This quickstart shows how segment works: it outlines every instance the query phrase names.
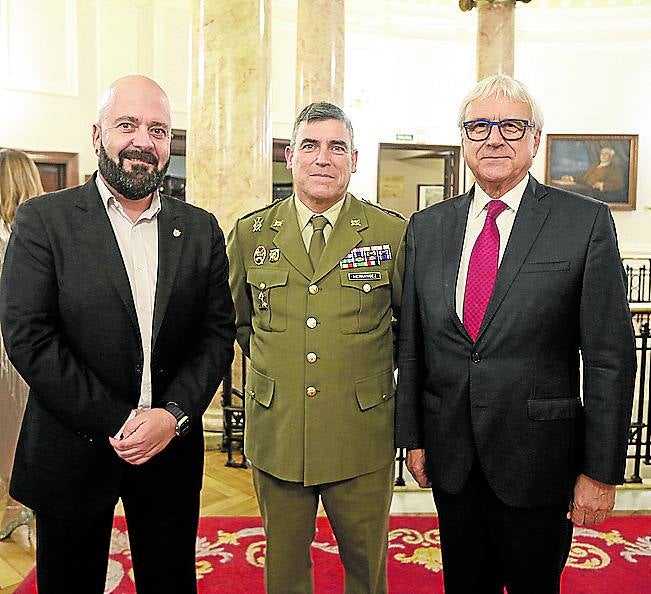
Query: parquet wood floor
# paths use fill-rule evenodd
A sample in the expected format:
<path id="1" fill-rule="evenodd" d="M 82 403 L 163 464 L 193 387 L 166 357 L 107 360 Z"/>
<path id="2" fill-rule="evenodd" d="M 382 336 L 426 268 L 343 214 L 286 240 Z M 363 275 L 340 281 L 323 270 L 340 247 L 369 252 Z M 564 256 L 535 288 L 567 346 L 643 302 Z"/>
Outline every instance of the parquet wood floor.
<path id="1" fill-rule="evenodd" d="M 216 451 L 208 451 L 206 457 L 201 506 L 201 514 L 213 516 L 259 516 L 259 511 L 249 469 L 229 468 L 225 466 L 226 455 Z M 34 565 L 34 551 L 27 538 L 27 529 L 21 528 L 15 539 L 0 542 L 0 594 L 10 594 L 14 592 L 24 577 Z"/>

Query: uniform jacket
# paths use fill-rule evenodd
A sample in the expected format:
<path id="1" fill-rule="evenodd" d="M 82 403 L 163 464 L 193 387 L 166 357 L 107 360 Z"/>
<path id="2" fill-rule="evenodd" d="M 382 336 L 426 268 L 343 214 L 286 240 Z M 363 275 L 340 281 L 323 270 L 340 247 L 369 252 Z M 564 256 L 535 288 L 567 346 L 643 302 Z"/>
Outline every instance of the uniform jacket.
<path id="1" fill-rule="evenodd" d="M 93 177 L 87 184 L 27 201 L 18 210 L 4 264 L 0 294 L 2 331 L 9 357 L 31 388 L 17 449 L 11 487 L 12 496 L 38 511 L 61 517 L 96 513 L 116 503 L 122 475 L 129 466 L 118 458 L 107 439 L 116 434 L 139 399 L 143 355 L 137 319 L 128 278 L 113 231 Z M 234 318 L 223 235 L 212 214 L 163 195 L 158 219 L 159 263 L 154 312 L 151 365 L 153 407 L 174 401 L 192 418 L 192 433 L 181 439 L 173 439 L 167 448 L 144 466 L 151 472 L 169 473 L 170 485 L 199 490 L 202 481 L 203 449 L 201 418 L 233 356 Z"/>
<path id="2" fill-rule="evenodd" d="M 401 329 L 397 415 L 397 446 L 425 449 L 428 473 L 435 486 L 452 494 L 461 491 L 476 457 L 493 490 L 507 504 L 520 507 L 536 507 L 568 502 L 578 472 L 610 484 L 622 482 L 636 366 L 634 337 L 613 221 L 606 204 L 540 184 L 531 177 L 522 199 L 498 273 L 497 280 L 477 341 L 474 345 L 455 311 L 455 287 L 472 191 L 417 213 L 410 220 L 406 242 L 406 267 Z M 583 390 L 579 379 L 580 353 L 583 359 Z"/>
<path id="3" fill-rule="evenodd" d="M 403 218 L 348 194 L 315 272 L 312 268 L 301 236 L 292 197 L 239 219 L 229 238 L 230 280 L 235 304 L 238 342 L 252 361 L 245 394 L 246 420 L 245 451 L 255 466 L 283 480 L 317 484 L 359 476 L 390 464 L 394 456 L 394 371 L 392 318 L 397 318 L 401 292 L 404 222 Z M 390 257 L 365 267 L 343 268 L 340 263 L 354 248 L 385 246 Z"/>

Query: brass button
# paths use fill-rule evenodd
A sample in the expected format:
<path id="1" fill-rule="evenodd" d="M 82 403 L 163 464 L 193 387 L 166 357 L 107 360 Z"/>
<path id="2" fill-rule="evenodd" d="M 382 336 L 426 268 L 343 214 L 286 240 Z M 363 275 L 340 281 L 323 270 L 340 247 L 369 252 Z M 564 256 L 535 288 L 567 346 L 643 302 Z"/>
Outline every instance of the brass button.
<path id="1" fill-rule="evenodd" d="M 389 397 L 388 396 L 387 394 L 383 394 L 382 397 L 383 400 L 385 400 Z"/>
<path id="2" fill-rule="evenodd" d="M 316 318 L 312 317 L 310 317 L 306 320 L 306 324 L 309 328 L 313 329 L 317 326 L 317 322 Z"/>
<path id="3" fill-rule="evenodd" d="M 249 394 L 251 398 L 254 398 L 255 396 L 255 392 L 252 388 L 250 391 L 249 389 Z"/>
<path id="4" fill-rule="evenodd" d="M 266 288 L 266 283 L 262 282 L 260 284 L 260 289 L 263 290 Z"/>
<path id="5" fill-rule="evenodd" d="M 314 295 L 318 293 L 319 292 L 319 288 L 317 285 L 313 284 L 308 287 L 309 294 Z"/>
<path id="6" fill-rule="evenodd" d="M 365 283 L 362 287 L 362 290 L 366 293 L 370 292 L 372 287 L 371 286 L 369 283 Z"/>
<path id="7" fill-rule="evenodd" d="M 310 363 L 315 363 L 317 360 L 317 355 L 313 352 L 309 352 L 306 356 L 307 361 Z"/>
<path id="8" fill-rule="evenodd" d="M 316 396 L 317 394 L 317 390 L 315 387 L 311 386 L 308 386 L 306 390 L 306 395 L 311 398 Z"/>

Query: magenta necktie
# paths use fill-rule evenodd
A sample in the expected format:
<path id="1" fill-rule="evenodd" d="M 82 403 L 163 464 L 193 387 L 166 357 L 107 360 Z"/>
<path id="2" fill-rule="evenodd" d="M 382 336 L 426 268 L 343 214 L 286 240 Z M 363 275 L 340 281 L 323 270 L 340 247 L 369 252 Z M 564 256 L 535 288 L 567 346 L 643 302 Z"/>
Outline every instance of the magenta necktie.
<path id="1" fill-rule="evenodd" d="M 492 199 L 487 206 L 487 214 L 483 228 L 474 245 L 471 254 L 468 268 L 464 298 L 463 323 L 473 341 L 477 338 L 495 283 L 497 274 L 500 243 L 499 231 L 495 220 L 508 206 L 500 200 Z"/>

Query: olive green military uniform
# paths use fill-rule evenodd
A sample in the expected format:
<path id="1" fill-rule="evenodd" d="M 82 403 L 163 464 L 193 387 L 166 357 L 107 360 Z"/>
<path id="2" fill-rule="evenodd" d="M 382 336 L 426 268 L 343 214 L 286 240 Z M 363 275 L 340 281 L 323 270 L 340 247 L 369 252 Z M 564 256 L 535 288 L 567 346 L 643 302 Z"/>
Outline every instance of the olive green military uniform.
<path id="1" fill-rule="evenodd" d="M 387 515 L 391 497 L 394 455 L 394 384 L 393 332 L 401 298 L 405 223 L 402 217 L 348 194 L 314 272 L 301 235 L 293 196 L 239 219 L 228 240 L 231 287 L 235 304 L 238 343 L 252 361 L 245 391 L 246 423 L 245 450 L 254 467 L 255 484 L 267 534 L 266 574 L 268 593 L 311 592 L 309 542 L 314 533 L 315 505 L 302 506 L 293 496 L 300 498 L 303 490 L 320 495 L 334 529 L 346 572 L 346 592 L 379 594 L 386 591 L 385 565 Z"/>

